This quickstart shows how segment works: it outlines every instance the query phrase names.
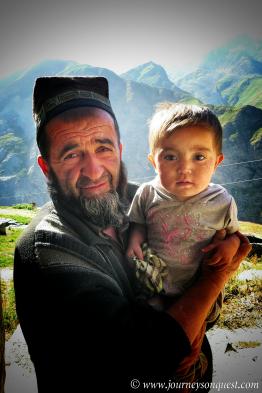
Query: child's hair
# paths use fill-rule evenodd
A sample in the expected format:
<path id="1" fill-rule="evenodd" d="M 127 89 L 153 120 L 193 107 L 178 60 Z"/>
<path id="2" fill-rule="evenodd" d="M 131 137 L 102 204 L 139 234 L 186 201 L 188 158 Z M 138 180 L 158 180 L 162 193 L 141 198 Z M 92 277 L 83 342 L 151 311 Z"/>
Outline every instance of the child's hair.
<path id="1" fill-rule="evenodd" d="M 149 144 L 151 153 L 153 153 L 158 145 L 164 137 L 168 137 L 170 135 L 177 129 L 196 125 L 198 126 L 209 127 L 213 130 L 215 143 L 218 154 L 222 153 L 222 127 L 217 117 L 208 107 L 179 103 L 164 102 L 157 105 L 155 113 L 149 122 Z"/>

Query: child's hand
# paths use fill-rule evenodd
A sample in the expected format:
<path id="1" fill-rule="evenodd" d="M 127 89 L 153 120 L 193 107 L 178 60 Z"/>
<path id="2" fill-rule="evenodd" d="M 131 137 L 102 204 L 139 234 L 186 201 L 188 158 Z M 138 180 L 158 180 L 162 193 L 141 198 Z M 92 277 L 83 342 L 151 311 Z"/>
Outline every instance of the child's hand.
<path id="1" fill-rule="evenodd" d="M 130 243 L 129 244 L 126 253 L 127 257 L 132 258 L 132 257 L 136 257 L 141 260 L 144 260 L 143 253 L 140 243 L 136 242 L 132 242 Z"/>
<path id="2" fill-rule="evenodd" d="M 127 256 L 133 258 L 131 257 L 136 257 L 141 260 L 145 259 L 144 258 L 143 256 L 142 245 L 146 239 L 146 230 L 144 225 L 132 223 L 131 226 L 131 233 L 130 233 L 128 245 L 126 253 Z"/>
<path id="3" fill-rule="evenodd" d="M 215 237 L 211 244 L 201 250 L 205 253 L 209 253 L 207 252 L 213 251 L 213 255 L 206 258 L 207 265 L 221 265 L 228 264 L 232 261 L 238 250 L 240 245 L 240 240 L 237 235 L 233 234 L 223 239 L 224 233 L 221 232 L 217 237 Z"/>

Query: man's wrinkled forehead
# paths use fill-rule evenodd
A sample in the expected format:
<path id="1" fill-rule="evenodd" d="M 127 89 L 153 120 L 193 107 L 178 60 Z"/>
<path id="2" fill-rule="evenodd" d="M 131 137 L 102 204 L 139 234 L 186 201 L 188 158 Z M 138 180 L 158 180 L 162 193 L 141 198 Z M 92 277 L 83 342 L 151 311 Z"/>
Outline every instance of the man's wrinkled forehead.
<path id="1" fill-rule="evenodd" d="M 61 139 L 61 142 L 69 137 L 71 138 L 69 139 L 82 137 L 86 138 L 95 137 L 104 138 L 109 137 L 113 139 L 117 139 L 117 143 L 120 143 L 118 129 L 116 123 L 110 114 L 103 110 L 98 108 L 93 108 L 85 107 L 83 108 L 78 108 L 69 110 L 58 115 L 47 123 L 45 127 L 47 136 L 50 142 L 56 139 Z"/>

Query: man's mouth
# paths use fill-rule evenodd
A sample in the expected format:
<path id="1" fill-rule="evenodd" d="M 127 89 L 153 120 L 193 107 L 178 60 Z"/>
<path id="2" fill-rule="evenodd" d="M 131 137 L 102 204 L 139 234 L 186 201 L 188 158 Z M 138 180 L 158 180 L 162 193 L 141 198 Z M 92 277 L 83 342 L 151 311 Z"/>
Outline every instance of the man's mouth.
<path id="1" fill-rule="evenodd" d="M 99 180 L 95 181 L 95 182 L 86 177 L 84 177 L 80 178 L 77 182 L 76 187 L 81 190 L 85 190 L 88 192 L 96 192 L 108 186 L 109 188 L 110 186 L 110 176 L 108 175 L 103 175 Z"/>
<path id="2" fill-rule="evenodd" d="M 83 189 L 88 189 L 90 190 L 100 188 L 109 183 L 107 181 L 103 181 L 105 182 L 94 183 L 83 185 L 78 186 L 78 188 Z"/>

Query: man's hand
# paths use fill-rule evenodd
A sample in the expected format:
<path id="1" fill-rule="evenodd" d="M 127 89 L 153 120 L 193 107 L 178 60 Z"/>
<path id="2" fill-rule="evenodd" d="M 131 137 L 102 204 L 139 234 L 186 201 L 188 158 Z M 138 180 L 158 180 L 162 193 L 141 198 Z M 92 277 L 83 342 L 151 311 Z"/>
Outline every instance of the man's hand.
<path id="1" fill-rule="evenodd" d="M 252 247 L 247 237 L 242 234 L 238 231 L 231 235 L 226 237 L 226 230 L 217 231 L 217 232 L 213 239 L 212 243 L 206 247 L 202 251 L 206 253 L 216 249 L 214 256 L 204 258 L 204 263 L 203 265 L 205 269 L 216 266 L 216 272 L 223 271 L 227 276 L 227 280 L 235 273 L 239 266 L 242 260 L 248 255 L 252 248 Z"/>
<path id="2" fill-rule="evenodd" d="M 238 236 L 234 234 L 230 235 L 222 239 L 218 237 L 223 236 L 222 232 L 219 236 L 219 233 L 213 240 L 211 244 L 203 249 L 201 250 L 205 253 L 210 253 L 212 250 L 213 252 L 211 256 L 206 256 L 205 259 L 208 265 L 214 265 L 218 263 L 221 265 L 230 263 L 237 252 L 239 248 L 240 244 L 240 240 Z"/>
<path id="3" fill-rule="evenodd" d="M 241 261 L 246 257 L 247 257 L 252 248 L 252 246 L 249 241 L 247 237 L 242 234 L 238 231 L 235 234 L 239 237 L 240 241 L 240 247 L 239 247 L 237 252 L 233 258 L 235 262 Z"/>

